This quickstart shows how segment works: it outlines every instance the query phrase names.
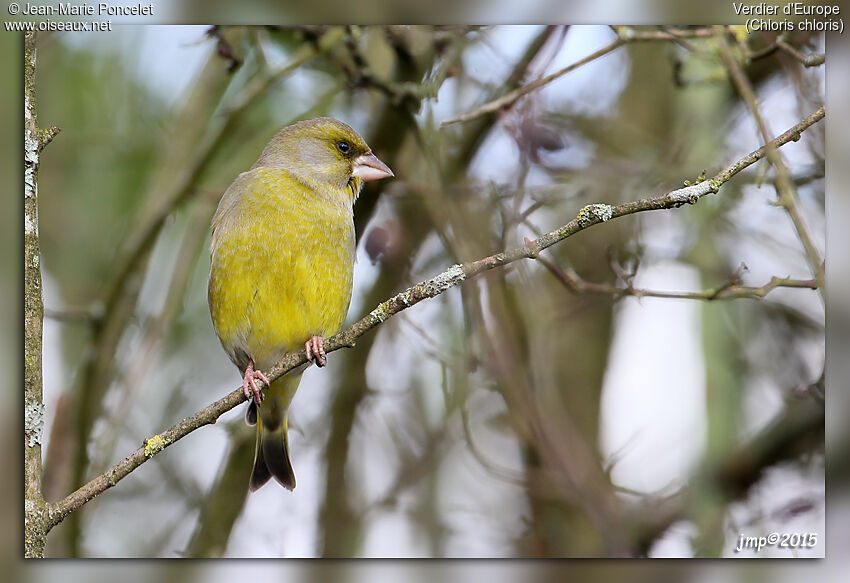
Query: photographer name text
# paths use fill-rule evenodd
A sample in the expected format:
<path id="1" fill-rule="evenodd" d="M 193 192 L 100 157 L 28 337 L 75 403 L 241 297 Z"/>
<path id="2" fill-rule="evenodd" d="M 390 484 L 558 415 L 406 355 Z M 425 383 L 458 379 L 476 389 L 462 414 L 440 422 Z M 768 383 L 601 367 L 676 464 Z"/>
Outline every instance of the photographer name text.
<path id="1" fill-rule="evenodd" d="M 103 2 L 88 4 L 74 4 L 69 2 L 52 5 L 41 5 L 25 3 L 20 7 L 19 14 L 27 16 L 154 16 L 153 4 L 115 5 Z"/>

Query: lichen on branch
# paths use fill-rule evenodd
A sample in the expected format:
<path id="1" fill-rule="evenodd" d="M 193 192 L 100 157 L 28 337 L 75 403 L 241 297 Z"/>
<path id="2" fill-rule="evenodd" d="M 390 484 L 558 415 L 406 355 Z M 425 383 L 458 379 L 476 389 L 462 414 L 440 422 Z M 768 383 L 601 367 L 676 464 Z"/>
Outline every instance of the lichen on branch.
<path id="1" fill-rule="evenodd" d="M 24 38 L 24 267 L 24 357 L 25 361 L 24 380 L 25 415 L 24 424 L 25 532 L 25 557 L 42 557 L 49 527 L 46 518 L 48 508 L 43 498 L 40 487 L 42 472 L 41 446 L 44 417 L 42 374 L 42 338 L 44 309 L 43 305 L 38 224 L 38 172 L 41 152 L 59 131 L 55 126 L 42 131 L 38 126 L 34 88 L 36 67 L 36 45 L 34 32 L 26 32 Z"/>

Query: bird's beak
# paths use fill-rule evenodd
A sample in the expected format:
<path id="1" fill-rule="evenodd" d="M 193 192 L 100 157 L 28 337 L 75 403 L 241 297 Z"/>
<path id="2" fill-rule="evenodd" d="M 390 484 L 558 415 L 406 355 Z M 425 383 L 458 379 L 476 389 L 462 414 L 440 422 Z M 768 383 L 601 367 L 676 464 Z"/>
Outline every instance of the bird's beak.
<path id="1" fill-rule="evenodd" d="M 372 181 L 394 176 L 394 174 L 389 167 L 380 160 L 379 160 L 373 153 L 367 153 L 353 159 L 352 176 L 361 178 L 364 181 Z"/>

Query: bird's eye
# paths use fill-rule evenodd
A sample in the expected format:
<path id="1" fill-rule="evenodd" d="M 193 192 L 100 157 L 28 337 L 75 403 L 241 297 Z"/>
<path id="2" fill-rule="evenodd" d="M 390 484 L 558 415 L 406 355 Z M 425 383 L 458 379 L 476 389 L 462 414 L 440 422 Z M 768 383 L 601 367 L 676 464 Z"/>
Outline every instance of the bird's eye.
<path id="1" fill-rule="evenodd" d="M 344 154 L 348 154 L 351 148 L 350 144 L 346 141 L 345 140 L 341 140 L 336 144 L 339 151 Z"/>

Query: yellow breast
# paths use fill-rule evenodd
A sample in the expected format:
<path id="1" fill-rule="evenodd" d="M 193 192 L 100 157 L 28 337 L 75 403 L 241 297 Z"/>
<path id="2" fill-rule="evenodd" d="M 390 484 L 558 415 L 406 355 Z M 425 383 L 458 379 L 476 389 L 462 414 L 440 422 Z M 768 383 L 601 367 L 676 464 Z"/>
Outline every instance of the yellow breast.
<path id="1" fill-rule="evenodd" d="M 243 369 L 250 357 L 259 369 L 269 368 L 286 352 L 300 349 L 312 334 L 327 337 L 337 332 L 346 315 L 351 295 L 355 240 L 351 204 L 342 197 L 321 192 L 304 184 L 282 169 L 257 168 L 239 176 L 223 197 L 213 222 L 211 265 L 208 294 L 213 324 L 224 347 L 236 365 Z"/>

